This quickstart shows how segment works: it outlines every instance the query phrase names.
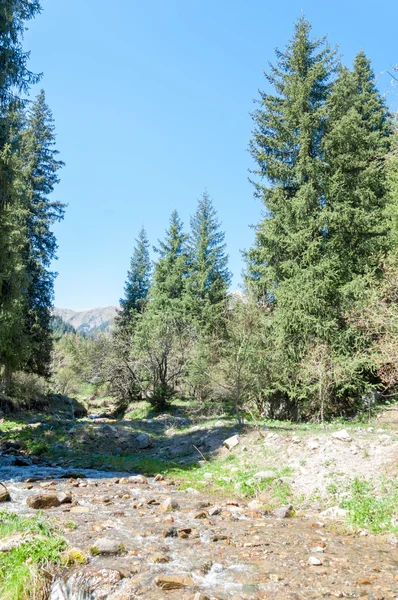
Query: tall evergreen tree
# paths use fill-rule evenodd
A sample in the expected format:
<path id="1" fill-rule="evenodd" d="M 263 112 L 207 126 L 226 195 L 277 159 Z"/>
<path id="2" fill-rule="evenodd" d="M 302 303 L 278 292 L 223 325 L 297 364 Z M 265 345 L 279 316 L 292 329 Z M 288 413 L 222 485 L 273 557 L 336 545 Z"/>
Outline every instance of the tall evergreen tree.
<path id="1" fill-rule="evenodd" d="M 325 249 L 339 278 L 339 286 L 347 285 L 351 289 L 355 280 L 374 271 L 378 266 L 380 259 L 388 249 L 388 224 L 385 214 L 387 198 L 387 171 L 384 165 L 384 157 L 390 146 L 391 122 L 385 103 L 375 85 L 375 78 L 369 59 L 361 51 L 355 58 L 353 70 L 342 69 L 328 102 L 328 125 L 323 145 L 326 164 L 324 222 Z"/>
<path id="2" fill-rule="evenodd" d="M 23 269 L 22 251 L 24 246 L 24 207 L 17 192 L 15 184 L 18 162 L 15 157 L 18 146 L 18 138 L 15 134 L 15 126 L 14 115 L 22 103 L 19 95 L 28 91 L 30 84 L 36 83 L 40 77 L 30 72 L 27 67 L 29 53 L 24 51 L 21 43 L 26 22 L 34 17 L 40 10 L 39 0 L 4 0 L 0 6 L 0 376 L 4 383 L 8 381 L 10 371 L 18 365 L 22 358 L 19 353 L 22 347 L 24 303 L 22 292 L 25 284 Z"/>
<path id="3" fill-rule="evenodd" d="M 257 166 L 253 173 L 259 177 L 254 183 L 256 195 L 262 199 L 266 210 L 265 217 L 257 228 L 255 244 L 248 254 L 249 285 L 257 294 L 279 308 L 280 332 L 284 344 L 293 354 L 301 342 L 313 335 L 320 335 L 334 327 L 334 316 L 328 317 L 326 308 L 331 305 L 330 291 L 333 277 L 323 259 L 324 233 L 322 214 L 325 200 L 323 187 L 324 171 L 322 141 L 327 123 L 325 104 L 331 92 L 332 79 L 337 67 L 335 52 L 324 38 L 315 41 L 311 37 L 311 26 L 303 16 L 296 24 L 293 38 L 284 52 L 276 50 L 277 61 L 266 77 L 276 94 L 261 93 L 260 108 L 253 113 L 254 129 L 250 149 Z"/>
<path id="4" fill-rule="evenodd" d="M 191 219 L 191 233 L 188 241 L 189 263 L 190 270 L 187 285 L 189 308 L 202 324 L 212 328 L 218 316 L 231 281 L 231 275 L 228 269 L 228 256 L 225 252 L 227 246 L 224 242 L 225 234 L 221 231 L 217 214 L 212 201 L 206 189 L 199 200 L 196 212 Z"/>
<path id="5" fill-rule="evenodd" d="M 25 125 L 21 135 L 19 157 L 20 162 L 18 184 L 26 215 L 25 226 L 26 243 L 23 252 L 23 259 L 26 285 L 24 289 L 25 303 L 25 343 L 30 347 L 24 369 L 42 375 L 47 375 L 50 363 L 52 346 L 51 309 L 53 298 L 55 273 L 51 271 L 51 263 L 56 257 L 57 243 L 51 228 L 54 223 L 63 219 L 65 205 L 51 198 L 55 185 L 59 182 L 58 171 L 64 165 L 57 157 L 59 153 L 55 147 L 55 128 L 51 111 L 46 103 L 44 90 L 41 92 L 28 112 Z"/>
<path id="6" fill-rule="evenodd" d="M 149 251 L 150 246 L 145 229 L 141 227 L 131 259 L 130 268 L 128 272 L 124 290 L 125 294 L 124 298 L 120 300 L 121 308 L 119 316 L 119 327 L 127 326 L 133 319 L 135 314 L 144 312 L 149 297 L 149 293 L 151 282 L 152 268 Z"/>
<path id="7" fill-rule="evenodd" d="M 175 209 L 171 215 L 169 228 L 166 232 L 166 236 L 163 242 L 159 240 L 159 247 L 154 250 L 159 254 L 159 258 L 155 265 L 154 274 L 154 283 L 151 294 L 156 301 L 162 303 L 167 303 L 174 300 L 181 300 L 183 296 L 185 288 L 185 284 L 188 272 L 188 261 L 187 242 L 188 236 L 183 231 L 183 224 Z"/>

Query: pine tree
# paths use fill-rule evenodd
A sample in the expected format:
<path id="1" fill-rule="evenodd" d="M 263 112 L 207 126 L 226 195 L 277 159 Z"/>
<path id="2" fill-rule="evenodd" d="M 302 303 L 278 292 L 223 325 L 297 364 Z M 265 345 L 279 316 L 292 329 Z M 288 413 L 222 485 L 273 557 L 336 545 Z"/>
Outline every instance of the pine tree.
<path id="1" fill-rule="evenodd" d="M 261 93 L 260 108 L 253 113 L 254 129 L 250 149 L 257 166 L 253 173 L 259 177 L 254 183 L 256 195 L 261 198 L 265 206 L 265 219 L 257 226 L 255 245 L 248 253 L 248 285 L 261 297 L 278 309 L 279 333 L 283 344 L 292 354 L 302 351 L 302 347 L 311 336 L 325 336 L 335 325 L 335 316 L 328 313 L 333 294 L 333 276 L 323 258 L 324 234 L 322 215 L 325 200 L 323 187 L 324 171 L 322 142 L 327 122 L 324 106 L 331 92 L 332 79 L 337 67 L 335 52 L 324 38 L 315 41 L 311 37 L 311 26 L 303 16 L 296 24 L 293 38 L 284 52 L 276 50 L 277 62 L 266 77 L 277 94 Z"/>
<path id="2" fill-rule="evenodd" d="M 2 380 L 7 385 L 12 369 L 16 368 L 23 358 L 20 354 L 23 343 L 23 331 L 24 299 L 22 293 L 25 283 L 23 268 L 22 252 L 24 245 L 24 220 L 26 215 L 15 185 L 18 162 L 15 158 L 18 147 L 18 137 L 15 133 L 15 113 L 23 103 L 20 99 L 20 93 L 27 93 L 30 85 L 37 82 L 39 78 L 27 69 L 29 54 L 23 50 L 21 42 L 26 22 L 34 17 L 40 10 L 40 3 L 36 0 L 4 0 L 0 6 L 0 375 L 3 369 Z"/>
<path id="3" fill-rule="evenodd" d="M 188 301 L 190 311 L 198 318 L 201 325 L 207 328 L 214 326 L 222 308 L 231 279 L 231 275 L 228 269 L 228 255 L 225 254 L 226 244 L 224 243 L 225 235 L 220 229 L 220 225 L 211 199 L 206 189 L 199 200 L 196 212 L 191 219 L 191 233 L 188 241 L 189 263 L 190 272 L 187 282 Z"/>
<path id="4" fill-rule="evenodd" d="M 339 286 L 352 289 L 355 281 L 376 270 L 382 257 L 388 251 L 388 222 L 385 215 L 387 196 L 387 171 L 384 165 L 384 158 L 390 146 L 391 122 L 385 103 L 375 85 L 375 78 L 369 60 L 361 51 L 355 59 L 353 71 L 343 68 L 328 101 L 328 125 L 324 141 L 324 153 L 327 166 L 325 180 L 324 234 L 326 251 L 339 278 Z"/>
<path id="5" fill-rule="evenodd" d="M 120 328 L 126 326 L 134 319 L 135 314 L 144 312 L 149 296 L 149 292 L 151 284 L 152 267 L 149 252 L 150 246 L 145 229 L 141 227 L 131 259 L 130 268 L 128 272 L 124 290 L 125 294 L 124 298 L 120 300 L 121 308 L 118 320 Z"/>
<path id="6" fill-rule="evenodd" d="M 159 241 L 159 248 L 154 249 L 159 255 L 159 260 L 156 262 L 154 272 L 154 284 L 151 291 L 151 294 L 156 302 L 161 304 L 176 300 L 180 301 L 183 298 L 188 270 L 187 236 L 183 231 L 183 224 L 178 215 L 175 209 L 171 215 L 169 228 L 166 232 L 166 236 L 164 241 Z"/>
<path id="7" fill-rule="evenodd" d="M 23 366 L 24 370 L 33 372 L 40 375 L 48 375 L 52 346 L 51 309 L 53 298 L 55 273 L 51 271 L 51 263 L 56 258 L 57 242 L 51 229 L 54 223 L 63 219 L 65 205 L 51 198 L 54 188 L 59 182 L 58 171 L 64 165 L 57 157 L 59 153 L 55 148 L 55 128 L 51 111 L 46 103 L 44 91 L 41 91 L 35 102 L 28 111 L 25 126 L 21 135 L 19 157 L 19 176 L 17 184 L 26 212 L 25 229 L 26 242 L 23 252 L 23 259 L 26 285 L 24 289 L 25 305 L 25 344 L 29 346 L 28 358 Z"/>

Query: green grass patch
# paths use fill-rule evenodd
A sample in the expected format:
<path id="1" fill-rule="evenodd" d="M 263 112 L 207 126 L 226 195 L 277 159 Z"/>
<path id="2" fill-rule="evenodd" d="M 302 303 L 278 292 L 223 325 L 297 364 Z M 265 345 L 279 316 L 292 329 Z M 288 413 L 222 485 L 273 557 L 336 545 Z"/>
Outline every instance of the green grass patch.
<path id="1" fill-rule="evenodd" d="M 348 496 L 341 503 L 342 508 L 349 510 L 349 522 L 356 527 L 364 528 L 374 533 L 391 532 L 398 532 L 398 479 L 387 479 L 381 482 L 380 489 L 376 490 L 374 485 L 371 482 L 356 478 L 351 485 Z"/>
<path id="2" fill-rule="evenodd" d="M 0 514 L 0 541 L 21 534 L 28 539 L 9 552 L 0 553 L 0 599 L 5 600 L 26 600 L 40 597 L 40 593 L 44 590 L 46 583 L 44 570 L 59 562 L 61 552 L 66 546 L 65 540 L 56 535 L 54 528 L 40 515 L 30 518 L 21 516 L 2 510 Z"/>

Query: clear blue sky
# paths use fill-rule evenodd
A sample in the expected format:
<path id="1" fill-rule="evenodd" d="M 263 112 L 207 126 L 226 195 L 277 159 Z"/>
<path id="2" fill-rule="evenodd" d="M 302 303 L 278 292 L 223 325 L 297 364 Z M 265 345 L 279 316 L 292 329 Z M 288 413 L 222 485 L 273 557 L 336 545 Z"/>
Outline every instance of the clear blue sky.
<path id="1" fill-rule="evenodd" d="M 234 288 L 238 288 L 242 266 L 240 250 L 251 245 L 254 233 L 248 226 L 259 221 L 262 209 L 247 178 L 251 160 L 247 150 L 252 124 L 249 114 L 258 90 L 266 86 L 262 73 L 274 56 L 274 47 L 283 47 L 292 34 L 293 24 L 302 11 L 312 23 L 315 36 L 328 34 L 331 43 L 339 45 L 345 63 L 350 65 L 357 51 L 363 49 L 372 59 L 376 73 L 382 73 L 398 62 L 398 3 L 392 0 L 377 3 L 352 0 L 325 2 L 310 0 L 275 2 L 247 0 L 43 0 L 43 13 L 29 24 L 24 44 L 31 52 L 30 69 L 44 73 L 40 86 L 44 88 L 56 121 L 58 147 L 66 164 L 55 195 L 68 205 L 65 220 L 55 228 L 59 245 L 55 305 L 78 310 L 119 303 L 135 237 L 143 224 L 153 245 L 162 237 L 172 210 L 176 207 L 187 227 L 198 198 L 206 185 L 214 201 L 225 230 Z M 390 77 L 380 74 L 379 85 L 383 91 L 389 87 Z"/>

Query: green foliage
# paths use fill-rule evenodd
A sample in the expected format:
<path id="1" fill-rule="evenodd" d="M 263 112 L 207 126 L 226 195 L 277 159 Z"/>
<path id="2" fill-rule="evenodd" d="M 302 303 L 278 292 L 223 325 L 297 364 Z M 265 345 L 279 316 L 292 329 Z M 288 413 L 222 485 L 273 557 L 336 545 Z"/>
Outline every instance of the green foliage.
<path id="1" fill-rule="evenodd" d="M 211 199 L 206 189 L 199 200 L 196 212 L 191 219 L 191 232 L 188 239 L 189 273 L 186 285 L 187 295 L 186 300 L 189 310 L 198 321 L 202 330 L 214 331 L 220 323 L 225 303 L 226 294 L 231 280 L 231 275 L 228 269 L 228 257 L 225 252 L 226 248 L 224 241 L 225 235 L 220 229 L 218 218 Z"/>
<path id="2" fill-rule="evenodd" d="M 263 200 L 267 214 L 256 230 L 255 246 L 247 253 L 248 264 L 247 285 L 268 306 L 273 318 L 273 344 L 286 372 L 271 376 L 286 402 L 297 405 L 302 416 L 318 413 L 321 419 L 329 410 L 329 415 L 352 411 L 359 405 L 361 396 L 375 384 L 375 365 L 368 352 L 369 341 L 347 315 L 364 300 L 380 278 L 380 261 L 389 249 L 386 209 L 388 188 L 384 157 L 390 146 L 391 124 L 385 104 L 376 88 L 370 62 L 362 52 L 356 57 L 352 71 L 340 67 L 325 38 L 311 40 L 309 23 L 302 17 L 296 25 L 294 36 L 284 52 L 277 51 L 277 62 L 266 77 L 276 94 L 261 93 L 260 108 L 253 113 L 255 127 L 250 149 L 256 164 L 255 194 Z"/>
<path id="3" fill-rule="evenodd" d="M 0 74 L 0 375 L 4 388 L 9 382 L 12 371 L 19 367 L 26 357 L 24 345 L 25 340 L 23 323 L 26 312 L 23 295 L 26 279 L 22 254 L 26 243 L 26 233 L 25 229 L 26 209 L 18 193 L 16 182 L 20 174 L 17 154 L 19 147 L 19 139 L 17 123 L 15 117 L 23 104 L 19 96 L 28 92 L 30 84 L 36 83 L 39 78 L 27 69 L 28 53 L 23 50 L 21 42 L 27 21 L 33 18 L 40 10 L 40 3 L 35 0 L 28 0 L 24 3 L 17 0 L 5 0 L 0 7 L 0 62 L 2 66 Z"/>
<path id="4" fill-rule="evenodd" d="M 188 272 L 187 236 L 183 231 L 183 224 L 178 215 L 175 209 L 171 215 L 169 228 L 166 232 L 166 236 L 164 241 L 159 241 L 159 248 L 155 249 L 159 256 L 159 258 L 155 265 L 154 276 L 154 284 L 151 290 L 151 297 L 161 306 L 168 303 L 168 301 L 181 299 L 183 295 L 185 282 Z"/>
<path id="5" fill-rule="evenodd" d="M 26 534 L 28 537 L 27 541 L 9 552 L 0 553 L 0 597 L 5 600 L 26 600 L 39 597 L 45 588 L 46 582 L 42 567 L 51 563 L 55 564 L 59 562 L 61 552 L 66 546 L 66 541 L 55 535 L 54 529 L 40 516 L 27 518 L 5 511 L 0 511 L 0 538 L 6 538 L 18 533 Z"/>
<path id="6" fill-rule="evenodd" d="M 348 497 L 341 503 L 342 507 L 349 510 L 349 519 L 352 524 L 359 527 L 365 528 L 374 533 L 380 533 L 384 531 L 398 531 L 398 516 L 397 512 L 398 494 L 398 483 L 396 479 L 388 479 L 382 482 L 381 490 L 375 490 L 372 483 L 361 479 L 355 478 L 350 488 Z"/>
<path id="7" fill-rule="evenodd" d="M 130 269 L 128 272 L 125 288 L 125 297 L 119 301 L 122 309 L 119 318 L 119 327 L 124 328 L 133 320 L 135 314 L 144 312 L 148 300 L 151 283 L 151 277 L 152 267 L 149 254 L 149 243 L 145 229 L 141 227 L 136 243 L 131 260 Z"/>

